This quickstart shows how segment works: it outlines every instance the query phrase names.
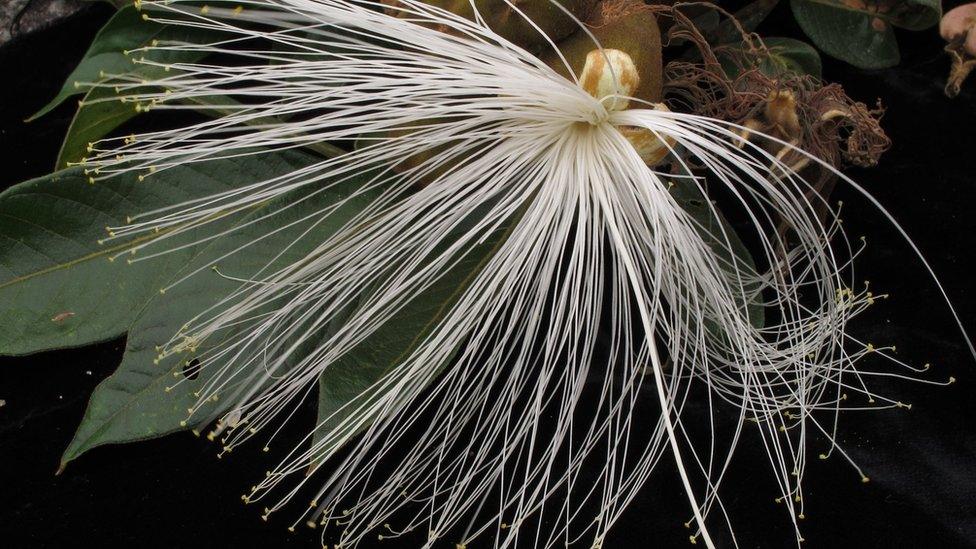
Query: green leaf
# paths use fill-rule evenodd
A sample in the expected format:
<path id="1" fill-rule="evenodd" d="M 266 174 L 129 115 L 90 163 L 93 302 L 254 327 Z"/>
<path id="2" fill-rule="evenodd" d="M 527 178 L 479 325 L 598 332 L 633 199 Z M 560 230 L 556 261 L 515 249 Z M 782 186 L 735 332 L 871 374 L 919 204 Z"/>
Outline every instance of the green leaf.
<path id="1" fill-rule="evenodd" d="M 768 55 L 758 48 L 750 50 L 744 42 L 721 49 L 717 55 L 727 75 L 733 78 L 739 75 L 739 65 L 753 67 L 772 78 L 779 78 L 791 75 L 810 75 L 818 78 L 822 78 L 822 66 L 820 57 L 816 49 L 804 42 L 790 38 L 772 37 L 763 39 Z"/>
<path id="2" fill-rule="evenodd" d="M 254 223 L 214 240 L 198 252 L 172 280 L 200 271 L 161 295 L 157 292 L 130 329 L 123 360 L 117 371 L 98 386 L 92 396 L 84 418 L 62 459 L 63 465 L 96 446 L 157 437 L 191 427 L 180 423 L 187 421 L 187 409 L 198 401 L 192 393 L 204 384 L 221 365 L 216 363 L 201 371 L 195 380 L 185 379 L 168 393 L 165 389 L 179 381 L 185 364 L 195 355 L 170 356 L 154 363 L 158 355 L 157 346 L 166 343 L 190 319 L 238 289 L 241 283 L 219 275 L 210 269 L 219 258 L 220 273 L 235 278 L 251 278 L 267 267 L 272 271 L 299 260 L 373 200 L 379 191 L 355 192 L 363 183 L 355 179 L 321 193 L 314 189 L 297 191 L 305 200 L 296 200 L 294 195 L 264 205 L 241 221 Z M 281 166 L 309 165 L 316 159 L 312 156 L 291 152 L 235 160 L 256 170 L 258 164 L 270 163 Z M 204 342 L 195 352 L 201 353 L 234 335 L 234 330 L 226 330 Z M 340 208 L 323 220 L 316 212 L 340 203 Z M 222 258 L 225 254 L 250 243 L 244 251 Z M 277 210 L 275 215 L 262 220 L 257 218 Z M 278 209 L 283 204 L 294 204 L 286 209 Z M 216 410 L 222 403 L 210 404 Z"/>
<path id="3" fill-rule="evenodd" d="M 203 42 L 218 39 L 220 34 L 214 31 L 163 25 L 149 21 L 143 21 L 137 10 L 129 6 L 119 11 L 102 29 L 79 66 L 71 75 L 61 92 L 51 103 L 30 119 L 43 115 L 69 96 L 78 93 L 86 93 L 65 136 L 55 169 L 61 169 L 84 158 L 89 144 L 102 138 L 138 114 L 134 103 L 122 101 L 113 88 L 88 86 L 76 83 L 106 81 L 114 74 L 137 75 L 141 78 L 151 81 L 164 75 L 164 70 L 157 66 L 134 63 L 123 51 L 142 47 L 155 42 Z M 140 55 L 146 59 L 164 63 L 187 62 L 197 61 L 204 56 L 202 52 L 154 50 Z"/>
<path id="4" fill-rule="evenodd" d="M 790 73 L 811 75 L 821 79 L 822 73 L 822 66 L 820 57 L 815 48 L 805 42 L 791 38 L 779 37 L 772 37 L 763 39 L 770 55 L 762 60 L 759 65 L 759 69 L 766 74 L 774 77 Z"/>
<path id="5" fill-rule="evenodd" d="M 860 68 L 873 69 L 889 67 L 898 64 L 900 57 L 893 27 L 899 27 L 911 30 L 921 30 L 936 24 L 941 17 L 941 0 L 791 0 L 791 5 L 795 18 L 803 30 L 818 47 L 828 54 Z"/>
<path id="6" fill-rule="evenodd" d="M 116 97 L 113 91 L 103 88 L 95 88 L 88 93 L 82 102 L 83 106 L 76 112 L 62 145 L 57 164 L 59 169 L 67 167 L 85 157 L 89 143 L 95 142 L 138 114 L 132 103 L 124 103 L 112 99 Z M 225 96 L 205 96 L 185 100 L 181 103 L 195 106 L 197 111 L 210 116 L 219 117 L 236 111 L 230 107 L 241 104 L 232 98 Z M 303 148 L 317 153 L 325 157 L 334 157 L 345 153 L 343 149 L 325 142 L 304 143 Z M 281 123 L 279 119 L 272 117 L 258 117 L 250 119 L 247 123 L 254 126 Z"/>
<path id="7" fill-rule="evenodd" d="M 379 396 L 375 383 L 409 356 L 447 314 L 504 242 L 520 214 L 516 213 L 513 219 L 463 256 L 459 262 L 366 339 L 325 370 L 319 377 L 318 423 L 312 438 L 313 445 L 319 442 L 361 406 Z M 368 418 L 360 425 L 363 429 L 378 418 Z M 446 367 L 449 360 L 437 366 L 439 371 Z M 469 223 L 479 216 L 474 213 L 469 219 Z M 445 243 L 457 237 L 448 236 Z M 458 231 L 467 229 L 465 224 Z"/>
<path id="8" fill-rule="evenodd" d="M 94 88 L 86 94 L 74 116 L 63 141 L 56 164 L 56 169 L 63 169 L 81 161 L 86 156 L 89 143 L 93 143 L 138 114 L 132 103 L 124 104 L 117 100 L 115 92 L 106 88 Z"/>
<path id="9" fill-rule="evenodd" d="M 79 64 L 69 76 L 59 93 L 44 107 L 27 120 L 32 121 L 49 112 L 73 95 L 87 93 L 92 87 L 86 84 L 107 80 L 104 75 L 140 73 L 149 66 L 136 64 L 126 52 L 151 45 L 154 40 L 178 42 L 200 43 L 214 40 L 220 34 L 215 31 L 179 26 L 170 26 L 143 20 L 141 12 L 130 5 L 119 10 L 103 27 L 96 36 Z M 155 50 L 144 53 L 145 59 L 165 63 L 198 59 L 202 56 L 196 52 Z"/>
<path id="10" fill-rule="evenodd" d="M 70 169 L 17 185 L 0 194 L 0 354 L 19 355 L 50 349 L 83 345 L 123 335 L 147 301 L 191 256 L 193 249 L 182 250 L 155 260 L 128 264 L 124 257 L 112 262 L 109 258 L 132 246 L 132 240 L 97 242 L 107 237 L 106 227 L 125 225 L 126 216 L 225 191 L 237 185 L 279 174 L 295 165 L 288 157 L 278 157 L 270 161 L 251 159 L 192 163 L 158 172 L 141 182 L 135 174 L 125 174 L 90 184 L 81 169 Z M 192 231 L 172 238 L 174 245 L 194 237 Z"/>

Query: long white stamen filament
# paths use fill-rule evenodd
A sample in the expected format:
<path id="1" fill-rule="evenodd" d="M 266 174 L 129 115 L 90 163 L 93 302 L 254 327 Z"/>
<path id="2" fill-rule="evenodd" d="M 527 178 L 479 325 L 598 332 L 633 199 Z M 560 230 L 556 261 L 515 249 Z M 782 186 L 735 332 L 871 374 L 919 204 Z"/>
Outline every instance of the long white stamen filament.
<path id="1" fill-rule="evenodd" d="M 245 224 L 269 219 L 309 197 L 363 178 L 348 201 L 372 196 L 370 203 L 299 262 L 243 278 L 221 272 L 241 287 L 192 319 L 160 349 L 160 360 L 191 351 L 202 376 L 190 421 L 215 421 L 226 452 L 257 435 L 272 440 L 323 374 L 472 253 L 503 235 L 447 312 L 401 361 L 321 424 L 328 427 L 290 451 L 245 500 L 269 500 L 266 516 L 302 492 L 315 494 L 301 521 L 341 528 L 322 532 L 350 548 L 372 534 L 390 537 L 425 531 L 429 545 L 450 534 L 462 545 L 481 536 L 499 547 L 564 545 L 588 537 L 597 548 L 611 526 L 666 454 L 674 455 L 701 541 L 714 546 L 705 520 L 715 508 L 730 523 L 718 491 L 745 426 L 756 424 L 791 516 L 803 515 L 802 480 L 810 437 L 821 435 L 845 457 L 835 438 L 839 410 L 903 406 L 868 389 L 870 376 L 907 377 L 922 370 L 894 360 L 907 373 L 867 371 L 856 363 L 885 351 L 847 336 L 845 324 L 879 297 L 854 287 L 850 262 L 856 254 L 835 214 L 821 222 L 807 182 L 775 156 L 737 138 L 739 128 L 717 120 L 647 108 L 613 111 L 618 98 L 600 101 L 488 27 L 414 0 L 387 3 L 362 0 L 250 0 L 201 6 L 178 0 L 142 1 L 147 17 L 162 22 L 222 31 L 228 38 L 209 44 L 158 43 L 146 48 L 232 56 L 235 63 L 161 63 L 137 58 L 163 75 L 148 82 L 118 75 L 105 82 L 141 110 L 211 108 L 223 115 L 204 122 L 94 143 L 85 165 L 92 181 L 135 170 L 151 185 L 153 174 L 176 165 L 330 143 L 350 152 L 224 193 L 134 215 L 126 226 L 110 228 L 109 240 L 156 234 L 132 249 L 138 262 L 172 251 L 171 238 L 194 229 L 214 227 L 213 240 L 235 231 L 215 222 L 300 196 Z M 697 193 L 707 220 L 721 217 L 709 198 L 720 195 L 747 220 L 759 266 L 747 265 L 727 228 L 692 215 L 675 195 L 674 182 Z M 645 128 L 673 150 L 680 172 L 668 175 L 649 169 L 619 129 Z M 660 413 L 655 422 L 640 423 L 643 384 L 651 382 Z M 343 206 L 336 203 L 292 223 L 323 223 Z M 790 227 L 798 244 L 788 249 L 775 229 L 781 221 Z M 710 189 L 693 172 L 693 165 L 708 171 Z M 766 313 L 763 326 L 750 317 L 757 306 Z M 243 253 L 259 239 L 228 252 Z M 203 406 L 220 397 L 218 411 Z"/>

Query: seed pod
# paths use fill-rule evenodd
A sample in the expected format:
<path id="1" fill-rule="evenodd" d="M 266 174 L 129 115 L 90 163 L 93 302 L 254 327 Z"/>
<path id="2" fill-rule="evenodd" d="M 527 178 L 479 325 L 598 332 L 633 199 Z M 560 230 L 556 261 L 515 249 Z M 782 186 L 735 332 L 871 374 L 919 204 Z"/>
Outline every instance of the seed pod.
<path id="1" fill-rule="evenodd" d="M 522 47 L 531 51 L 550 46 L 547 37 L 556 43 L 579 29 L 577 20 L 586 20 L 598 0 L 557 0 L 561 6 L 572 14 L 572 18 L 550 0 L 473 0 L 474 6 L 490 28 L 503 37 Z M 476 18 L 471 0 L 424 0 L 426 4 L 438 7 L 472 20 Z M 408 18 L 410 15 L 395 8 L 401 7 L 399 0 L 383 0 L 383 3 L 392 6 L 389 13 Z M 539 27 L 538 31 L 526 18 Z"/>
<path id="2" fill-rule="evenodd" d="M 603 48 L 615 49 L 627 53 L 632 60 L 641 79 L 632 96 L 645 101 L 658 104 L 662 99 L 662 57 L 660 31 L 655 17 L 650 9 L 640 0 L 603 0 L 584 23 Z M 583 30 L 579 30 L 558 44 L 559 49 L 575 74 L 582 74 L 589 53 L 597 47 L 588 33 Z M 542 52 L 540 57 L 558 72 L 568 78 L 572 77 L 565 65 L 554 50 L 549 49 Z"/>

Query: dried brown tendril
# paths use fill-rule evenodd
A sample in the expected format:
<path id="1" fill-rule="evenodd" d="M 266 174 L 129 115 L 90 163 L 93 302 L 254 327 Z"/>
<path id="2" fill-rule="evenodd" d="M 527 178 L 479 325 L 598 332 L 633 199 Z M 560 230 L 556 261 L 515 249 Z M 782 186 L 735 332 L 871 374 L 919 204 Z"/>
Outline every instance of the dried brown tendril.
<path id="1" fill-rule="evenodd" d="M 697 59 L 675 59 L 665 66 L 664 88 L 670 107 L 730 121 L 744 126 L 742 139 L 754 139 L 753 130 L 773 136 L 812 154 L 834 167 L 838 167 L 844 162 L 865 167 L 874 166 L 892 143 L 879 124 L 883 112 L 880 103 L 873 109 L 851 99 L 839 84 L 828 84 L 813 76 L 787 72 L 771 76 L 758 68 L 764 60 L 773 59 L 759 35 L 744 30 L 730 13 L 707 1 L 653 7 L 659 16 L 673 22 L 665 36 L 666 44 L 689 43 L 698 51 Z M 741 43 L 711 45 L 705 35 L 682 9 L 690 6 L 715 10 L 725 17 L 741 38 Z M 810 159 L 778 143 L 768 142 L 762 145 L 797 170 L 807 167 Z"/>

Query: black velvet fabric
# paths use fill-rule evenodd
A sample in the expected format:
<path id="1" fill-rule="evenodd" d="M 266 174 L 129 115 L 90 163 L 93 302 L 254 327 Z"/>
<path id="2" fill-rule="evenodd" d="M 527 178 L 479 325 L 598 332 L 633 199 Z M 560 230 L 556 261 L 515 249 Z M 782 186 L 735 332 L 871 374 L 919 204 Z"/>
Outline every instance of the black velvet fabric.
<path id="1" fill-rule="evenodd" d="M 91 390 L 117 366 L 125 344 L 122 339 L 89 347 L 0 360 L 0 398 L 8 402 L 0 410 L 0 548 L 46 548 L 90 544 L 96 547 L 244 547 L 315 546 L 318 537 L 310 532 L 287 533 L 285 518 L 264 523 L 255 509 L 241 505 L 238 497 L 272 462 L 258 451 L 235 453 L 233 459 L 216 460 L 211 446 L 187 433 L 134 444 L 98 448 L 74 462 L 59 476 L 54 475 L 60 455 L 82 417 Z M 806 517 L 802 524 L 806 548 L 855 548 L 976 547 L 976 364 L 930 277 L 895 230 L 867 201 L 841 186 L 834 197 L 845 201 L 845 225 L 852 235 L 866 235 L 869 246 L 856 269 L 876 290 L 893 296 L 854 322 L 853 333 L 870 342 L 897 345 L 898 355 L 907 362 L 934 364 L 927 378 L 942 381 L 953 375 L 958 382 L 945 388 L 893 380 L 876 380 L 875 389 L 913 405 L 912 409 L 843 413 L 839 441 L 872 480 L 867 485 L 839 456 L 823 462 L 813 456 L 806 475 Z M 888 110 L 883 123 L 895 143 L 876 169 L 848 171 L 897 218 L 930 260 L 967 327 L 976 332 L 976 260 L 976 78 L 965 84 L 963 94 L 950 101 L 941 92 L 949 65 L 936 30 L 898 34 L 904 59 L 899 67 L 867 72 L 825 58 L 825 79 L 842 83 L 852 97 L 872 104 L 879 96 Z M 75 106 L 68 103 L 34 124 L 21 121 L 52 97 L 112 10 L 95 4 L 63 25 L 0 48 L 0 188 L 49 172 Z M 792 526 L 776 495 L 767 458 L 754 435 L 747 434 L 722 491 L 740 547 L 778 548 L 794 545 Z M 681 524 L 691 518 L 682 492 L 666 461 L 620 520 L 604 547 L 680 547 L 688 544 L 688 532 Z M 799 35 L 784 5 L 760 30 L 769 35 Z M 410 547 L 411 541 L 376 542 L 376 547 Z M 732 544 L 718 525 L 717 538 L 723 548 Z M 823 440 L 813 441 L 812 452 L 825 448 Z"/>

